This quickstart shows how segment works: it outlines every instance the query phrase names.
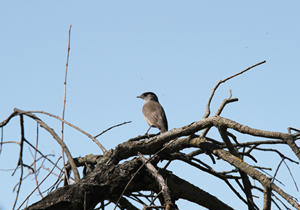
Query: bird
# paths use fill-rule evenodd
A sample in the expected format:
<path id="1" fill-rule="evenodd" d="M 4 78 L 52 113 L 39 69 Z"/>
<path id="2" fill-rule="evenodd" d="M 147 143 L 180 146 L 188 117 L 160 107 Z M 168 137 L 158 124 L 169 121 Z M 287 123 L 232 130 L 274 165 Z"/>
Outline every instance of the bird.
<path id="1" fill-rule="evenodd" d="M 144 119 L 150 126 L 145 134 L 146 136 L 151 128 L 151 127 L 155 127 L 159 129 L 160 130 L 160 134 L 165 132 L 168 131 L 168 124 L 165 112 L 158 100 L 158 97 L 152 92 L 147 92 L 143 93 L 139 96 L 136 97 L 144 100 L 144 104 L 142 110 Z"/>

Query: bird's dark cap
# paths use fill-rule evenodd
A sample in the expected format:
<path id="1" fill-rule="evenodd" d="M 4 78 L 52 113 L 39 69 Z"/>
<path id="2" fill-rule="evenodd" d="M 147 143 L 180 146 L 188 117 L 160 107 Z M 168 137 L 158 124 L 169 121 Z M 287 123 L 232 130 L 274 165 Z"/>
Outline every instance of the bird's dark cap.
<path id="1" fill-rule="evenodd" d="M 156 94 L 152 92 L 147 92 L 143 93 L 139 96 L 135 97 L 138 98 L 142 98 L 142 99 L 146 97 L 146 96 L 150 94 L 155 96 L 157 98 Z"/>
<path id="2" fill-rule="evenodd" d="M 142 93 L 139 97 L 138 95 L 137 98 L 145 99 L 146 97 L 150 95 L 150 100 L 152 100 L 158 102 L 158 99 L 155 93 L 151 92 L 144 92 L 146 93 Z"/>

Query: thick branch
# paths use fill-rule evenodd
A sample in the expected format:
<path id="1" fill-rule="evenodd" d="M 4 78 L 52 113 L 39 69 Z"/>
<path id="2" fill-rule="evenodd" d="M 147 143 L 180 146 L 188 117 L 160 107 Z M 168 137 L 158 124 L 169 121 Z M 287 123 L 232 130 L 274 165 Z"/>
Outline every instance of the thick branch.
<path id="1" fill-rule="evenodd" d="M 78 182 L 72 185 L 59 188 L 48 195 L 43 199 L 27 208 L 28 209 L 53 209 L 58 210 L 62 209 L 66 210 L 70 209 L 75 210 L 83 209 L 84 199 L 86 196 L 86 209 L 92 209 L 100 202 L 106 200 L 116 201 L 118 197 L 115 196 L 121 194 L 125 186 L 131 178 L 132 174 L 143 164 L 136 158 L 118 165 L 113 165 L 109 159 L 114 158 L 112 155 L 112 151 L 108 151 L 107 155 L 101 159 L 96 168 L 85 177 Z M 231 208 L 213 196 L 184 180 L 183 180 L 166 170 L 159 170 L 164 179 L 167 179 L 172 198 L 176 200 L 182 198 L 198 204 L 212 210 L 217 210 L 221 209 L 228 210 L 233 210 Z M 160 191 L 157 182 L 154 182 L 153 179 L 145 169 L 142 169 L 139 174 L 135 177 L 132 184 L 126 190 L 125 195 L 129 195 L 133 192 L 137 192 L 141 190 L 151 190 L 158 193 Z"/>
<path id="2" fill-rule="evenodd" d="M 128 158 L 137 154 L 137 152 L 141 152 L 143 154 L 152 154 L 159 150 L 167 142 L 177 137 L 188 136 L 208 127 L 214 126 L 219 127 L 230 128 L 236 130 L 237 132 L 254 136 L 263 137 L 271 139 L 279 139 L 284 140 L 294 138 L 291 134 L 261 130 L 248 127 L 233 121 L 229 119 L 218 116 L 213 116 L 190 124 L 177 129 L 173 129 L 169 131 L 149 139 L 141 141 L 129 141 L 119 144 L 116 148 L 115 152 L 118 157 L 118 161 L 124 159 Z M 171 144 L 168 148 L 176 147 L 178 151 L 185 148 L 194 147 L 199 147 L 199 145 L 191 143 L 188 139 L 185 139 L 185 142 L 181 142 L 180 144 Z M 175 141 L 178 142 L 182 140 L 180 139 Z M 300 158 L 300 152 L 299 155 L 299 160 Z M 213 145 L 217 146 L 216 144 Z"/>
<path id="3" fill-rule="evenodd" d="M 138 153 L 139 157 L 148 169 L 154 178 L 155 178 L 159 185 L 163 195 L 166 206 L 167 205 L 171 204 L 170 205 L 174 206 L 173 202 L 172 201 L 170 192 L 168 187 L 165 181 L 161 175 L 158 172 L 155 168 L 151 163 L 147 162 L 147 159 L 140 153 Z"/>
<path id="4" fill-rule="evenodd" d="M 160 172 L 164 178 L 168 180 L 168 185 L 171 192 L 172 198 L 176 200 L 180 198 L 193 202 L 211 210 L 232 210 L 232 208 L 215 197 L 195 186 L 187 181 L 180 178 L 166 170 L 160 170 Z"/>
<path id="5" fill-rule="evenodd" d="M 263 199 L 264 197 L 263 204 L 263 210 L 270 210 L 271 208 L 271 200 L 272 200 L 271 198 L 272 192 L 271 188 L 267 187 L 264 187 L 263 194 L 264 192 L 264 196 Z"/>
<path id="6" fill-rule="evenodd" d="M 210 152 L 233 165 L 237 168 L 253 178 L 258 180 L 264 187 L 268 187 L 275 191 L 294 206 L 299 209 L 299 205 L 289 196 L 269 180 L 264 174 L 257 172 L 254 168 L 222 149 L 224 144 L 216 144 L 215 142 L 207 141 L 207 138 L 195 137 L 193 134 L 203 129 L 214 126 L 225 130 L 230 128 L 240 133 L 272 139 L 293 140 L 294 136 L 290 134 L 260 130 L 248 127 L 225 118 L 218 116 L 214 116 L 190 124 L 181 128 L 174 129 L 149 139 L 141 141 L 128 141 L 118 145 L 115 150 L 108 151 L 99 159 L 97 167 L 85 177 L 76 184 L 66 187 L 61 188 L 45 197 L 43 200 L 31 207 L 33 209 L 42 206 L 49 209 L 61 206 L 66 209 L 71 209 L 82 208 L 86 194 L 88 206 L 87 209 L 92 209 L 96 204 L 102 200 L 116 200 L 116 197 L 110 198 L 111 195 L 120 195 L 126 185 L 141 163 L 133 159 L 129 165 L 125 167 L 126 163 L 114 166 L 122 160 L 136 155 L 138 151 L 144 154 L 153 154 L 163 148 L 166 143 L 171 143 L 164 152 L 175 152 L 190 147 L 200 148 L 205 152 Z M 134 180 L 134 183 L 126 190 L 124 195 L 130 192 L 142 190 L 148 190 L 159 191 L 157 183 L 154 184 L 151 178 L 142 171 Z M 184 190 L 177 194 L 176 189 L 183 189 L 184 186 L 178 187 L 178 183 L 171 188 L 170 178 L 162 174 L 163 177 L 168 179 L 168 186 L 171 193 L 172 199 L 184 198 L 201 205 L 206 206 L 201 202 L 208 202 L 207 198 L 200 201 L 198 197 L 203 197 L 203 191 L 197 195 L 197 199 L 184 195 Z M 56 139 L 56 135 L 54 131 L 33 114 L 21 111 L 16 114 L 23 114 L 32 118 L 38 122 Z M 208 209 L 218 209 L 218 208 L 209 206 L 213 204 L 209 204 Z M 110 180 L 117 177 L 125 180 Z M 188 136 L 187 138 L 177 139 L 177 137 Z M 73 157 L 69 160 L 72 166 Z M 176 138 L 174 142 L 169 141 Z M 111 176 L 115 173 L 115 177 Z M 193 196 L 196 192 L 191 195 L 188 196 Z"/>

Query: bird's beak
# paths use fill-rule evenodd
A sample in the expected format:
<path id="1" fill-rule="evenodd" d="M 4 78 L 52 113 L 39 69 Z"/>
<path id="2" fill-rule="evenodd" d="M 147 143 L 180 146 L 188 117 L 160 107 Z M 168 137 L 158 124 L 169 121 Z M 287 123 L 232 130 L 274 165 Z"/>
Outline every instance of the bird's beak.
<path id="1" fill-rule="evenodd" d="M 140 96 L 136 96 L 136 98 L 143 98 Z"/>

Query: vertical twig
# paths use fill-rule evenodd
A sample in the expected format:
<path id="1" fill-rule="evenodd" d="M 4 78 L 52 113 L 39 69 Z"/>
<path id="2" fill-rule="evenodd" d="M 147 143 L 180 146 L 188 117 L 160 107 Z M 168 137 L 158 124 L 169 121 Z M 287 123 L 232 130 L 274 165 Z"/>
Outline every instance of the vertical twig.
<path id="1" fill-rule="evenodd" d="M 64 97 L 63 106 L 62 119 L 64 120 L 65 111 L 66 97 L 66 88 L 67 74 L 69 58 L 70 46 L 70 41 L 71 29 L 72 25 L 70 25 L 69 30 L 68 46 L 67 57 L 65 72 L 64 89 Z M 64 151 L 62 147 L 62 153 L 63 165 L 65 173 L 65 177 L 69 185 L 69 179 L 67 171 L 65 167 Z M 61 139 L 63 142 L 64 132 L 63 134 L 64 128 L 64 122 L 62 122 L 61 135 Z"/>
<path id="2" fill-rule="evenodd" d="M 20 190 L 23 178 L 23 167 L 21 164 L 21 171 L 19 185 L 18 186 L 16 198 L 12 209 L 14 210 L 17 202 Z"/>
<path id="3" fill-rule="evenodd" d="M 14 204 L 12 209 L 16 209 L 15 208 L 18 198 L 21 186 L 23 177 L 23 162 L 22 158 L 23 154 L 23 148 L 25 136 L 24 135 L 24 121 L 22 113 L 20 116 L 21 138 L 20 147 L 20 151 L 19 158 L 17 168 L 15 170 L 13 174 L 14 174 L 18 167 L 19 165 L 21 170 L 19 185 L 18 184 L 18 188 L 16 194 L 16 196 Z"/>
<path id="4" fill-rule="evenodd" d="M 34 173 L 35 177 L 36 185 L 39 186 L 37 178 L 36 163 L 37 159 L 36 159 L 38 147 L 38 143 L 39 129 L 39 124 L 37 121 L 37 131 L 36 140 L 36 144 L 34 158 Z M 42 198 L 44 197 L 41 192 L 39 187 L 38 186 L 38 191 L 40 195 Z"/>
<path id="5" fill-rule="evenodd" d="M 1 137 L 0 150 L 0 155 L 2 150 L 3 136 L 3 127 L 1 127 Z"/>

